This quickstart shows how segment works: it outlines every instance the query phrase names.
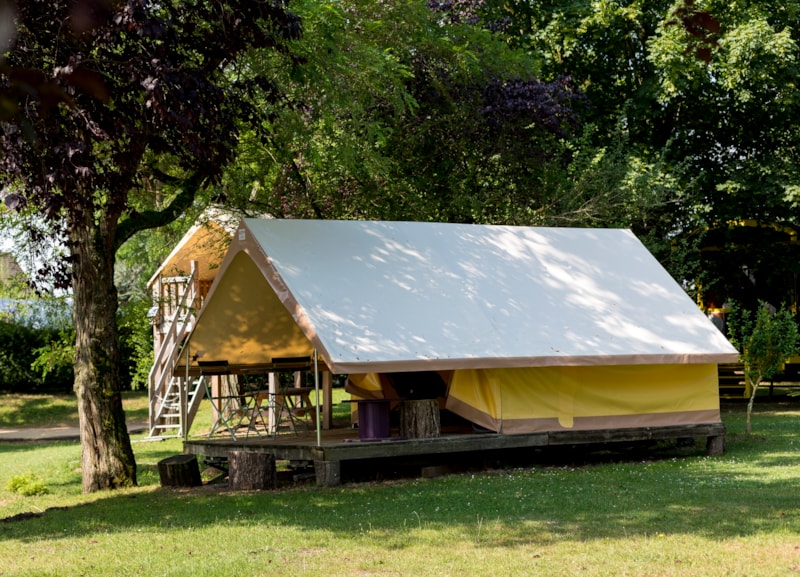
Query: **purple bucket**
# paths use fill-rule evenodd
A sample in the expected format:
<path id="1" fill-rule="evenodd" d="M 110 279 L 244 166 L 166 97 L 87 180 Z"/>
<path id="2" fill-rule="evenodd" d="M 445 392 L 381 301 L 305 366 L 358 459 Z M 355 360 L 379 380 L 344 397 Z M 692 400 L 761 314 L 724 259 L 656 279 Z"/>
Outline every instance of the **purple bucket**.
<path id="1" fill-rule="evenodd" d="M 358 400 L 359 436 L 360 440 L 368 440 L 385 439 L 390 437 L 390 421 L 389 417 L 390 401 L 386 400 L 370 400 Z"/>

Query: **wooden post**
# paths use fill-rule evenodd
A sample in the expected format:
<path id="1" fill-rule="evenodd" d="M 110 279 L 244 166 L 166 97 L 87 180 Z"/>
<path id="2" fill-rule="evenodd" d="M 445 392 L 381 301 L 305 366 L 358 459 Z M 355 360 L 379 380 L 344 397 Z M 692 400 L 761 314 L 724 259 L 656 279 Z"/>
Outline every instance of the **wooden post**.
<path id="1" fill-rule="evenodd" d="M 276 433 L 280 416 L 277 414 L 276 397 L 278 389 L 276 375 L 273 371 L 268 374 L 268 387 L 270 395 L 268 418 L 268 432 L 272 434 Z"/>
<path id="2" fill-rule="evenodd" d="M 240 491 L 273 489 L 277 488 L 277 478 L 274 455 L 270 453 L 251 451 L 232 450 L 228 452 L 229 476 L 229 487 L 233 490 Z"/>
<path id="3" fill-rule="evenodd" d="M 332 386 L 332 373 L 327 370 L 322 373 L 323 389 L 323 401 L 322 399 L 323 416 L 322 423 L 323 429 L 328 430 L 332 428 L 332 419 L 333 409 L 332 405 L 333 401 Z"/>
<path id="4" fill-rule="evenodd" d="M 719 456 L 724 454 L 725 450 L 725 435 L 721 435 L 717 436 L 710 436 L 707 438 L 706 451 L 707 456 Z"/>
<path id="5" fill-rule="evenodd" d="M 435 399 L 425 399 L 423 400 L 406 400 L 401 403 L 400 410 L 400 436 L 408 438 L 434 438 L 440 436 L 440 415 L 438 403 Z"/>
<path id="6" fill-rule="evenodd" d="M 197 458 L 195 455 L 181 454 L 161 460 L 157 463 L 161 484 L 161 486 L 188 487 L 201 486 L 202 484 Z"/>

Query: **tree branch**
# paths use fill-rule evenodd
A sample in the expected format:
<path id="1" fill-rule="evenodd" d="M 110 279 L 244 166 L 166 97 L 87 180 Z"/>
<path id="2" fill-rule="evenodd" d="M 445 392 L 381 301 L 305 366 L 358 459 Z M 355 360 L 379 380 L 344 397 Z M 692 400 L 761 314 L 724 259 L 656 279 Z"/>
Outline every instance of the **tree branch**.
<path id="1" fill-rule="evenodd" d="M 135 212 L 121 222 L 117 228 L 113 246 L 114 252 L 136 233 L 148 229 L 161 227 L 174 221 L 186 211 L 192 204 L 198 192 L 204 183 L 206 177 L 196 173 L 182 181 L 181 190 L 165 209 L 159 211 L 155 210 L 150 210 L 139 213 Z M 172 182 L 179 182 L 174 179 L 168 178 Z M 163 178 L 167 175 L 159 175 Z"/>

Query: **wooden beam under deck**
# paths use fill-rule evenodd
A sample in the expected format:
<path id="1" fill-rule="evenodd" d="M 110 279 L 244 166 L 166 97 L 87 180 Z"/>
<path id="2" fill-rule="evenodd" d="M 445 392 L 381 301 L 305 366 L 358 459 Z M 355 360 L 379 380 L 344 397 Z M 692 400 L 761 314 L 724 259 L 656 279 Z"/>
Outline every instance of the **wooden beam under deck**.
<path id="1" fill-rule="evenodd" d="M 509 435 L 490 433 L 466 433 L 444 434 L 438 438 L 404 439 L 393 437 L 388 439 L 363 441 L 358 438 L 358 430 L 347 428 L 324 431 L 319 447 L 313 434 L 284 434 L 273 437 L 224 438 L 194 439 L 184 442 L 185 453 L 214 458 L 226 458 L 229 450 L 262 451 L 272 453 L 277 460 L 310 461 L 315 463 L 318 483 L 325 485 L 338 484 L 341 462 L 371 459 L 399 459 L 448 454 L 487 452 L 501 450 L 573 445 L 616 443 L 707 437 L 706 452 L 710 455 L 719 455 L 724 451 L 725 426 L 721 423 L 710 424 L 581 431 L 559 431 Z"/>

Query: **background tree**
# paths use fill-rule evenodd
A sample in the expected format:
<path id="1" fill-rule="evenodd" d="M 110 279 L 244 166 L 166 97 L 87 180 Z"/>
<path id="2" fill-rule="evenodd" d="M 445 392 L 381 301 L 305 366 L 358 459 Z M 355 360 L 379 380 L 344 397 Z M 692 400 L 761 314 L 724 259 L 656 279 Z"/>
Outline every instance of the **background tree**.
<path id="1" fill-rule="evenodd" d="M 7 58 L 9 72 L 0 77 L 4 91 L 15 105 L 14 115 L 2 125 L 0 175 L 7 207 L 34 212 L 63 228 L 69 257 L 69 283 L 73 292 L 76 329 L 75 389 L 80 417 L 83 484 L 85 492 L 129 485 L 136 483 L 135 463 L 124 420 L 120 394 L 119 355 L 116 314 L 119 299 L 114 282 L 115 256 L 120 246 L 139 231 L 168 223 L 180 217 L 205 187 L 219 180 L 224 166 L 234 157 L 240 120 L 258 123 L 278 100 L 274 87 L 262 78 L 238 66 L 239 58 L 253 49 L 280 50 L 287 40 L 300 37 L 300 20 L 286 10 L 283 1 L 153 2 L 146 0 L 47 3 L 21 0 L 18 4 L 17 39 Z M 20 92 L 15 70 L 21 70 L 58 88 L 58 99 L 49 92 Z"/>
<path id="2" fill-rule="evenodd" d="M 277 216 L 396 219 L 529 224 L 599 224 L 604 216 L 620 216 L 654 201 L 661 188 L 651 187 L 633 203 L 629 196 L 641 180 L 619 153 L 628 145 L 623 138 L 607 146 L 583 150 L 595 128 L 584 128 L 580 112 L 586 104 L 581 91 L 566 77 L 539 81 L 540 61 L 533 53 L 509 45 L 501 37 L 450 6 L 430 6 L 414 1 L 386 2 L 363 0 L 346 4 L 321 0 L 300 0 L 292 6 L 304 19 L 305 36 L 293 49 L 308 61 L 296 74 L 265 59 L 252 65 L 272 72 L 293 106 L 280 112 L 267 140 L 245 138 L 240 163 L 225 176 L 226 198 L 245 198 L 251 208 Z M 591 185 L 602 181 L 615 186 Z"/>
<path id="3" fill-rule="evenodd" d="M 796 302 L 797 289 L 795 279 L 800 269 L 800 246 L 795 240 L 799 214 L 794 192 L 798 183 L 798 114 L 800 110 L 796 93 L 798 44 L 798 6 L 796 2 L 777 9 L 770 3 L 729 4 L 715 1 L 677 6 L 659 28 L 650 45 L 650 58 L 657 70 L 657 103 L 674 117 L 667 154 L 683 161 L 684 212 L 693 216 L 695 223 L 691 233 L 699 237 L 698 247 L 706 288 L 755 310 L 760 299 L 776 305 L 784 301 Z M 716 23 L 699 31 L 675 24 L 676 18 L 687 18 L 686 14 L 707 15 Z"/>
<path id="4" fill-rule="evenodd" d="M 744 366 L 744 373 L 750 388 L 750 397 L 747 408 L 746 427 L 747 434 L 751 434 L 751 415 L 758 387 L 764 380 L 769 379 L 782 370 L 783 365 L 789 357 L 797 352 L 798 338 L 798 328 L 791 312 L 785 309 L 773 312 L 763 300 L 755 314 L 748 310 L 735 307 L 728 316 L 728 327 L 731 339 L 740 352 L 740 359 Z"/>
<path id="5" fill-rule="evenodd" d="M 629 224 L 679 280 L 730 293 L 744 301 L 741 288 L 747 288 L 748 305 L 755 308 L 759 297 L 776 303 L 798 291 L 784 281 L 798 274 L 800 244 L 783 237 L 771 242 L 773 223 L 781 230 L 797 229 L 798 146 L 797 49 L 800 7 L 796 1 L 777 6 L 768 2 L 729 3 L 712 0 L 616 0 L 532 3 L 520 0 L 459 0 L 452 5 L 469 5 L 483 25 L 497 31 L 509 44 L 541 55 L 541 79 L 546 82 L 568 73 L 590 103 L 580 120 L 596 129 L 581 149 L 585 157 L 592 146 L 603 151 L 616 142 L 625 142 L 630 176 L 641 166 L 640 183 L 650 179 L 666 195 Z M 737 226 L 746 221 L 762 226 Z M 762 250 L 769 243 L 778 250 Z"/>

